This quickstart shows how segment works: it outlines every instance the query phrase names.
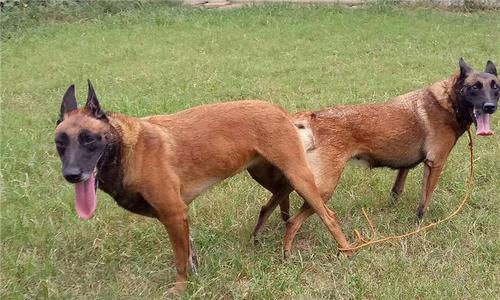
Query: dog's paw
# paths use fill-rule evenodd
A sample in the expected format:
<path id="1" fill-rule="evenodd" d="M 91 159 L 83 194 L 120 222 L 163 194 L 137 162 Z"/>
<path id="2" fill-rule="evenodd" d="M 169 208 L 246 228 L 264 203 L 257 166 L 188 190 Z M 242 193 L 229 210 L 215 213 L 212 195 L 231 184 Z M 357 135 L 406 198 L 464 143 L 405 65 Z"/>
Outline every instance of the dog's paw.
<path id="1" fill-rule="evenodd" d="M 283 252 L 283 258 L 284 262 L 290 261 L 289 260 L 291 256 L 291 250 L 287 249 L 284 249 Z"/>
<path id="2" fill-rule="evenodd" d="M 287 212 L 281 211 L 281 216 L 282 220 L 286 223 L 288 222 L 290 218 L 290 214 Z"/>
<path id="3" fill-rule="evenodd" d="M 348 258 L 350 258 L 354 256 L 354 252 L 356 251 L 353 250 L 339 250 L 337 253 L 337 257 L 341 257 L 344 256 Z M 345 247 L 347 248 L 351 247 L 350 245 L 349 247 Z"/>
<path id="4" fill-rule="evenodd" d="M 190 253 L 189 262 L 189 266 L 192 272 L 195 274 L 197 273 L 197 269 L 199 265 L 199 259 L 196 253 L 194 246 L 194 241 L 190 236 L 189 239 L 189 244 L 190 250 L 189 248 Z"/>
<path id="5" fill-rule="evenodd" d="M 261 240 L 257 237 L 255 236 L 253 236 L 251 237 L 253 242 L 254 246 L 256 246 L 256 247 L 261 245 L 262 244 Z"/>
<path id="6" fill-rule="evenodd" d="M 344 256 L 349 259 L 353 257 L 355 252 L 352 250 L 347 250 L 343 251 L 339 251 L 339 256 Z"/>
<path id="7" fill-rule="evenodd" d="M 421 205 L 420 205 L 417 210 L 416 214 L 419 221 L 420 222 L 424 221 L 423 220 L 423 218 L 425 214 L 425 208 Z"/>
<path id="8" fill-rule="evenodd" d="M 186 284 L 185 282 L 183 283 L 177 282 L 172 288 L 168 289 L 166 293 L 163 295 L 167 298 L 176 298 L 182 295 L 182 294 L 186 288 Z"/>
<path id="9" fill-rule="evenodd" d="M 189 261 L 190 266 L 192 274 L 196 274 L 198 273 L 199 259 L 197 255 L 196 254 L 192 254 Z"/>
<path id="10" fill-rule="evenodd" d="M 255 232 L 255 231 L 250 235 L 250 239 L 254 246 L 258 246 L 262 243 L 261 242 L 259 238 L 258 233 Z"/>
<path id="11" fill-rule="evenodd" d="M 400 193 L 396 191 L 392 190 L 391 189 L 390 196 L 393 202 L 394 201 L 398 201 L 400 197 Z"/>

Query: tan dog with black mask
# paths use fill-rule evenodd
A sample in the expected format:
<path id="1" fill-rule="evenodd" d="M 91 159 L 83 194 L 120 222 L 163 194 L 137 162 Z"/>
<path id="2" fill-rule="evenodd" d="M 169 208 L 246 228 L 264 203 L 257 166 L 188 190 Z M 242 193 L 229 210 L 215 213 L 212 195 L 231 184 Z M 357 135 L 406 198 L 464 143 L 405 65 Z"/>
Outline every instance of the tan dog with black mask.
<path id="1" fill-rule="evenodd" d="M 477 136 L 487 136 L 493 134 L 490 128 L 490 116 L 496 111 L 500 90 L 496 67 L 492 62 L 488 61 L 484 72 L 475 72 L 460 58 L 460 73 L 450 79 L 438 82 L 430 86 L 395 98 L 385 103 L 342 106 L 315 112 L 304 112 L 294 115 L 294 122 L 301 133 L 303 143 L 307 150 L 307 156 L 323 199 L 327 202 L 334 192 L 346 164 L 350 160 L 358 160 L 367 164 L 370 168 L 387 167 L 397 170 L 397 176 L 391 191 L 395 199 L 402 193 L 408 170 L 424 162 L 424 172 L 421 201 L 416 214 L 421 219 L 429 206 L 430 200 L 448 156 L 458 139 L 469 127 L 472 123 L 476 124 Z M 262 209 L 253 233 L 254 239 L 272 211 L 280 204 L 282 216 L 287 220 L 289 195 L 293 189 L 273 166 L 259 166 L 259 169 L 252 171 L 252 177 L 273 193 L 272 197 Z M 289 255 L 294 237 L 304 220 L 315 212 L 305 203 L 297 214 L 289 220 L 284 244 L 285 256 Z"/>
<path id="2" fill-rule="evenodd" d="M 85 108 L 77 108 L 74 86 L 70 86 L 63 98 L 55 140 L 62 163 L 62 172 L 67 181 L 75 184 L 77 212 L 82 219 L 88 219 L 92 217 L 96 208 L 96 186 L 113 197 L 120 206 L 135 213 L 156 218 L 166 227 L 174 252 L 177 275 L 176 282 L 171 292 L 180 294 L 186 287 L 188 268 L 193 262 L 194 255 L 190 246 L 187 209 L 189 203 L 211 186 L 247 168 L 258 170 L 259 166 L 276 168 L 319 215 L 341 247 L 350 246 L 333 214 L 325 205 L 315 185 L 297 129 L 286 112 L 274 105 L 260 101 L 240 101 L 200 106 L 170 115 L 136 118 L 114 113 L 105 113 L 101 108 L 94 90 L 89 82 L 88 98 Z"/>

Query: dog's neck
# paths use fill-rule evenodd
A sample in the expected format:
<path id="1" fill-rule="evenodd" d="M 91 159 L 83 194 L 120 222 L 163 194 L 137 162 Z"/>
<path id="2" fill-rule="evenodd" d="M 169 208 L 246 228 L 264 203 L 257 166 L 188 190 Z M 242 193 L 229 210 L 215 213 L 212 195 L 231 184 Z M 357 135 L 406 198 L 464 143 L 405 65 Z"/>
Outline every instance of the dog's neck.
<path id="1" fill-rule="evenodd" d="M 121 153 L 121 142 L 120 135 L 114 127 L 110 126 L 110 130 L 107 135 L 107 140 L 108 140 L 103 153 L 97 165 L 97 177 L 99 184 L 99 188 L 114 197 L 118 194 L 122 184 L 122 177 L 120 165 Z"/>
<path id="2" fill-rule="evenodd" d="M 114 197 L 119 196 L 123 191 L 123 172 L 122 168 L 123 146 L 124 145 L 122 124 L 119 120 L 123 116 L 116 114 L 109 114 L 108 118 L 110 126 L 109 130 L 106 135 L 107 143 L 102 156 L 97 165 L 98 174 L 96 175 L 99 182 L 99 188 Z"/>
<path id="3" fill-rule="evenodd" d="M 465 105 L 465 101 L 463 101 L 460 91 L 464 83 L 458 80 L 458 76 L 455 76 L 450 79 L 441 81 L 431 85 L 428 89 L 432 96 L 439 104 L 442 107 L 454 116 L 452 122 L 458 138 L 460 136 L 469 128 L 473 121 L 473 119 Z"/>
<path id="4" fill-rule="evenodd" d="M 456 121 L 458 125 L 459 129 L 459 135 L 462 135 L 471 125 L 474 121 L 473 117 L 471 114 L 470 110 L 467 106 L 466 102 L 463 98 L 461 91 L 463 87 L 464 82 L 457 75 L 450 80 L 451 88 L 449 89 L 449 93 L 455 115 Z"/>

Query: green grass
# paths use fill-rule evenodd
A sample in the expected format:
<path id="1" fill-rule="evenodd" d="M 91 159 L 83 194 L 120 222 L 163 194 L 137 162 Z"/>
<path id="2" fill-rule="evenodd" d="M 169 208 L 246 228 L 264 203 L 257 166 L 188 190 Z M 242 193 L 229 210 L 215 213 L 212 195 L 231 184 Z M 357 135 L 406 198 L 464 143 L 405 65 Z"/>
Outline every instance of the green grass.
<path id="1" fill-rule="evenodd" d="M 89 222 L 80 221 L 74 211 L 73 188 L 62 179 L 53 141 L 53 131 L 63 93 L 69 84 L 76 83 L 79 98 L 84 101 L 86 78 L 92 80 L 105 109 L 140 116 L 178 111 L 195 105 L 239 99 L 264 99 L 281 105 L 292 112 L 341 104 L 383 101 L 393 96 L 428 85 L 457 71 L 458 58 L 463 56 L 473 67 L 482 68 L 488 58 L 500 63 L 500 13 L 491 11 L 469 13 L 420 9 L 372 8 L 347 9 L 330 7 L 263 6 L 232 10 L 192 10 L 175 7 L 136 9 L 80 21 L 75 19 L 44 22 L 5 33 L 1 48 L 1 250 L 1 299 L 43 298 L 144 298 L 161 298 L 174 279 L 173 256 L 166 234 L 159 222 L 130 214 L 117 206 L 109 196 L 99 192 L 97 215 Z M 201 263 L 198 274 L 192 276 L 184 298 L 262 299 L 375 298 L 412 299 L 492 299 L 500 295 L 499 195 L 500 180 L 499 137 L 476 139 L 476 178 L 471 201 L 456 218 L 434 230 L 412 238 L 360 251 L 353 259 L 337 258 L 335 243 L 317 217 L 311 218 L 298 233 L 291 262 L 282 263 L 280 244 L 285 230 L 278 214 L 272 216 L 257 247 L 249 239 L 260 208 L 270 195 L 244 173 L 229 179 L 196 200 L 190 207 L 191 229 Z M 345 172 L 336 194 L 329 204 L 337 213 L 352 240 L 352 229 L 365 227 L 360 208 L 367 207 L 381 234 L 400 233 L 417 227 L 415 211 L 420 196 L 421 167 L 410 173 L 405 192 L 400 202 L 392 203 L 388 196 L 395 173 L 387 169 L 369 170 L 352 166 Z M 456 145 L 436 191 L 426 222 L 443 218 L 455 207 L 463 195 L 467 170 L 467 142 L 464 136 Z M 295 210 L 302 202 L 295 195 L 292 200 Z M 500 131 L 498 112 L 492 125 Z"/>

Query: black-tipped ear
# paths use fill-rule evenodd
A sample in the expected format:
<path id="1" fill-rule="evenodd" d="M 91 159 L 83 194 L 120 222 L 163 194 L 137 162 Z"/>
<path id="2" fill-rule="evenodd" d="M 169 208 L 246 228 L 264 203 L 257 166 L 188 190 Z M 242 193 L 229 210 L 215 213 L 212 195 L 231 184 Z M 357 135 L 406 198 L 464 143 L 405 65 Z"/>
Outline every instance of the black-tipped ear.
<path id="1" fill-rule="evenodd" d="M 465 62 L 463 58 L 460 58 L 459 62 L 460 72 L 460 78 L 465 78 L 469 73 L 473 71 L 471 67 L 468 66 L 466 62 Z"/>
<path id="2" fill-rule="evenodd" d="M 106 119 L 105 111 L 101 109 L 99 102 L 93 87 L 90 80 L 88 80 L 88 94 L 87 101 L 85 107 L 87 109 L 92 113 L 93 117 L 97 118 L 98 119 Z"/>
<path id="3" fill-rule="evenodd" d="M 75 88 L 74 84 L 70 86 L 69 87 L 63 97 L 60 110 L 59 118 L 57 122 L 57 124 L 61 123 L 62 122 L 64 118 L 64 114 L 68 113 L 73 110 L 77 109 L 77 103 L 75 93 Z"/>
<path id="4" fill-rule="evenodd" d="M 497 76 L 497 72 L 496 67 L 494 63 L 492 61 L 488 60 L 486 64 L 485 71 L 487 73 L 493 74 L 493 75 Z"/>

